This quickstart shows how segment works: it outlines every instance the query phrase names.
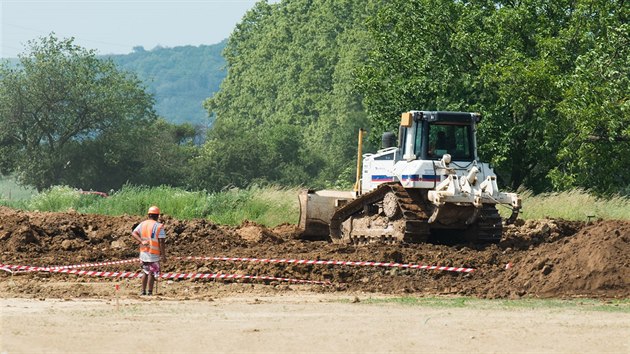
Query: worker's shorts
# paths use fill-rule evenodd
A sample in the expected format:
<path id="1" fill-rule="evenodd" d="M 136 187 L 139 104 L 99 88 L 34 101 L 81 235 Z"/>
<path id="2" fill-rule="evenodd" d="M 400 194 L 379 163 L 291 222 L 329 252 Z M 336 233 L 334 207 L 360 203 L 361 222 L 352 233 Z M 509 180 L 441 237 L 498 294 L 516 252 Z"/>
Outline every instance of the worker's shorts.
<path id="1" fill-rule="evenodd" d="M 142 270 L 147 274 L 155 274 L 153 275 L 159 274 L 160 270 L 160 267 L 159 262 L 142 262 Z"/>

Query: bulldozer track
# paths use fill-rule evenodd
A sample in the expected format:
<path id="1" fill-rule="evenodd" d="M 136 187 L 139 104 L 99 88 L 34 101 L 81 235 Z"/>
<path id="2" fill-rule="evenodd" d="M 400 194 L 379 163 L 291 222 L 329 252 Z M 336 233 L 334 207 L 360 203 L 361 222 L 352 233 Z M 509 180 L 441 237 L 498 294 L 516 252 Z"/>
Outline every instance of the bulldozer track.
<path id="1" fill-rule="evenodd" d="M 503 226 L 501 217 L 498 211 L 494 205 L 484 204 L 481 210 L 480 216 L 476 224 L 471 228 L 473 233 L 471 241 L 475 242 L 494 243 L 498 243 L 501 239 Z"/>
<path id="2" fill-rule="evenodd" d="M 365 194 L 342 207 L 336 210 L 331 219 L 330 228 L 331 237 L 336 241 L 346 241 L 350 243 L 367 243 L 377 241 L 384 241 L 390 243 L 410 242 L 411 243 L 426 242 L 430 234 L 430 229 L 428 223 L 428 215 L 427 211 L 430 206 L 419 190 L 407 190 L 398 183 L 385 183 L 380 185 L 377 189 Z M 375 204 L 383 201 L 384 197 L 390 192 L 394 193 L 397 205 L 400 210 L 397 220 L 404 219 L 404 231 L 387 238 L 363 235 L 351 237 L 347 235 L 343 235 L 342 228 L 342 223 L 350 217 L 358 216 L 362 213 L 367 217 Z"/>

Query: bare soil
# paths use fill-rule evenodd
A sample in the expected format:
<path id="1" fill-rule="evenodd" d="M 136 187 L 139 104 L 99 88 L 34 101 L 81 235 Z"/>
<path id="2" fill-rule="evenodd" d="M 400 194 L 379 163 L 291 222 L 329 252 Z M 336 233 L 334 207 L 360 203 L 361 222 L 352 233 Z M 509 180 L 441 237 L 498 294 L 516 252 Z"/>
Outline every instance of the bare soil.
<path id="1" fill-rule="evenodd" d="M 274 281 L 264 283 L 253 281 L 267 286 L 238 286 L 239 291 L 251 291 L 275 294 L 297 287 L 320 293 L 355 292 L 418 296 L 439 295 L 458 295 L 485 298 L 509 298 L 530 297 L 553 298 L 590 297 L 611 299 L 630 297 L 630 222 L 610 220 L 590 223 L 560 220 L 540 220 L 521 222 L 505 229 L 502 241 L 496 245 L 442 245 L 426 244 L 353 246 L 333 244 L 325 241 L 304 241 L 299 239 L 300 230 L 294 225 L 282 225 L 271 229 L 247 222 L 237 228 L 216 225 L 206 220 L 177 220 L 166 215 L 163 219 L 167 234 L 167 252 L 170 259 L 163 264 L 163 272 L 244 274 L 331 282 L 331 286 L 303 285 Z M 141 220 L 131 216 L 112 216 L 59 213 L 26 212 L 0 207 L 0 264 L 29 266 L 67 265 L 130 259 L 137 257 L 137 247 L 130 235 L 131 227 Z M 0 272 L 0 294 L 4 297 L 74 297 L 99 296 L 95 291 L 81 287 L 76 290 L 48 286 L 52 282 L 116 282 L 120 279 L 94 278 L 35 272 L 11 277 L 10 273 Z M 191 261 L 175 260 L 176 256 L 246 257 L 284 259 L 391 262 L 474 268 L 474 272 L 466 273 L 398 268 L 215 261 Z M 193 298 L 214 297 L 226 287 L 207 286 L 204 281 L 192 281 L 195 291 L 190 295 L 190 279 L 172 282 L 168 296 Z M 123 271 L 138 271 L 138 263 L 102 267 L 94 270 Z M 9 279 L 20 286 L 6 285 Z"/>
<path id="2" fill-rule="evenodd" d="M 630 221 L 598 221 L 591 223 L 560 220 L 525 221 L 505 229 L 502 241 L 496 245 L 437 245 L 431 244 L 351 246 L 299 239 L 300 230 L 294 225 L 282 225 L 271 229 L 247 222 L 239 227 L 226 227 L 204 220 L 178 221 L 166 215 L 162 221 L 166 224 L 168 260 L 163 265 L 163 272 L 240 274 L 323 281 L 331 285 L 299 284 L 281 281 L 239 280 L 163 280 L 158 283 L 158 296 L 138 297 L 139 279 L 94 277 L 40 272 L 9 273 L 0 271 L 1 352 L 99 352 L 438 352 L 629 352 L 630 319 L 626 311 L 607 313 L 569 309 L 507 309 L 496 306 L 490 308 L 405 306 L 397 303 L 366 304 L 368 298 L 409 296 L 470 297 L 491 299 L 546 298 L 598 298 L 604 301 L 630 298 Z M 138 217 L 26 212 L 0 207 L 0 264 L 7 265 L 52 266 L 134 259 L 139 251 L 129 234 Z M 472 273 L 378 267 L 224 261 L 183 261 L 177 256 L 246 257 L 283 259 L 390 262 L 474 268 Z M 104 271 L 139 271 L 137 262 L 88 269 Z M 160 333 L 156 338 L 148 334 L 154 329 Z"/>

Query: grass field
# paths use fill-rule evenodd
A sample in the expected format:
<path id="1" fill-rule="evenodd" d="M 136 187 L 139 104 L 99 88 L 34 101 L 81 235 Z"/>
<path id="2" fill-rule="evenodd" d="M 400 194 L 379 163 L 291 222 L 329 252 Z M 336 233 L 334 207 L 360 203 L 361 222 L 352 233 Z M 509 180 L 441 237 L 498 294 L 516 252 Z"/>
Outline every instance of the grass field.
<path id="1" fill-rule="evenodd" d="M 298 189 L 289 189 L 278 187 L 262 187 L 253 186 L 246 189 L 232 189 L 217 193 L 208 193 L 204 191 L 191 191 L 165 186 L 148 188 L 144 187 L 126 186 L 105 198 L 94 194 L 84 194 L 73 188 L 62 186 L 57 186 L 40 193 L 33 193 L 21 199 L 0 197 L 0 204 L 14 208 L 35 211 L 64 211 L 73 210 L 83 213 L 110 215 L 145 215 L 147 208 L 152 205 L 158 205 L 163 213 L 181 219 L 207 218 L 217 224 L 232 225 L 239 225 L 246 220 L 269 226 L 274 226 L 285 223 L 297 224 L 299 215 Z"/>
<path id="2" fill-rule="evenodd" d="M 82 213 L 113 215 L 144 215 L 149 206 L 158 205 L 164 213 L 179 219 L 205 218 L 219 224 L 230 225 L 239 225 L 246 220 L 272 227 L 284 223 L 297 224 L 299 216 L 298 188 L 286 188 L 274 186 L 262 187 L 254 186 L 244 189 L 231 189 L 216 193 L 209 193 L 205 191 L 190 191 L 166 186 L 152 187 L 125 186 L 106 198 L 91 194 L 83 194 L 71 187 L 57 186 L 40 193 L 19 186 L 9 178 L 1 178 L 0 183 L 0 204 L 18 209 L 48 211 L 60 211 L 75 210 Z M 574 190 L 566 192 L 534 195 L 527 191 L 520 194 L 523 201 L 523 207 L 520 218 L 525 219 L 560 218 L 570 220 L 611 219 L 630 220 L 630 198 L 617 196 L 606 199 L 596 197 L 582 190 Z M 509 208 L 499 207 L 501 214 L 506 217 L 510 212 Z"/>
<path id="3" fill-rule="evenodd" d="M 523 200 L 523 210 L 520 218 L 527 219 L 558 218 L 570 220 L 609 219 L 630 220 L 630 198 L 626 197 L 616 196 L 608 198 L 599 198 L 582 190 L 573 190 L 559 193 L 549 193 L 534 195 L 530 192 L 520 193 Z"/>

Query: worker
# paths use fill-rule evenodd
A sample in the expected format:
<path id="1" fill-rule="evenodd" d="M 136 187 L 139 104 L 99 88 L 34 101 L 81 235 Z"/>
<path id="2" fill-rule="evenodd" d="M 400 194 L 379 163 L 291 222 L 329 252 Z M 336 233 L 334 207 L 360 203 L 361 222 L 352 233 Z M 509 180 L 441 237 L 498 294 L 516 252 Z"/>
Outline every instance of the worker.
<path id="1" fill-rule="evenodd" d="M 148 210 L 148 219 L 142 222 L 136 226 L 132 233 L 133 238 L 140 244 L 140 259 L 142 263 L 142 269 L 143 273 L 142 280 L 142 291 L 141 295 L 153 295 L 153 288 L 156 277 L 160 271 L 160 260 L 166 262 L 165 241 L 166 237 L 163 224 L 158 222 L 160 211 L 157 206 L 151 206 Z"/>

